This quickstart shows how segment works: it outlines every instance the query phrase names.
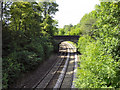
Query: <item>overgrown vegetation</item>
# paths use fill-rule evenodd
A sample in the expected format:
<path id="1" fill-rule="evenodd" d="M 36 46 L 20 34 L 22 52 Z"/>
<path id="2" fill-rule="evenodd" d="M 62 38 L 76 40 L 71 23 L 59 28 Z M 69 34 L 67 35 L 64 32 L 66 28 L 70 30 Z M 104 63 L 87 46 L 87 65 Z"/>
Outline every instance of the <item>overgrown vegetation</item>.
<path id="1" fill-rule="evenodd" d="M 57 23 L 53 18 L 53 16 L 58 9 L 57 10 L 58 5 L 56 3 L 52 2 L 45 2 L 41 3 L 33 2 L 4 2 L 3 5 L 3 19 L 2 17 L 3 23 L 3 30 L 2 34 L 3 42 L 3 56 L 2 54 L 3 60 L 2 58 L 3 64 L 3 88 L 8 88 L 15 82 L 18 77 L 20 77 L 21 73 L 25 73 L 29 71 L 34 69 L 44 60 L 48 58 L 53 51 L 55 51 L 56 47 L 55 43 L 56 44 L 53 40 L 52 37 L 56 32 L 57 28 L 56 27 Z"/>
<path id="2" fill-rule="evenodd" d="M 92 29 L 96 28 L 97 27 L 93 26 L 95 23 L 97 19 L 96 15 L 96 11 L 93 11 L 88 14 L 85 14 L 82 18 L 78 24 L 73 26 L 72 24 L 68 25 L 66 25 L 62 28 L 60 28 L 58 34 L 61 35 L 86 35 L 87 34 L 92 35 L 93 34 Z"/>
<path id="3" fill-rule="evenodd" d="M 115 1 L 113 0 L 113 2 L 101 2 L 100 5 L 96 5 L 95 8 L 96 9 L 88 14 L 85 14 L 81 20 L 77 25 L 65 25 L 63 29 L 60 29 L 59 34 L 62 35 L 80 35 L 81 37 L 79 38 L 78 45 L 77 47 L 79 52 L 81 53 L 79 65 L 77 72 L 77 79 L 75 82 L 75 86 L 78 88 L 120 88 L 120 15 L 120 2 Z"/>
<path id="4" fill-rule="evenodd" d="M 56 27 L 57 23 L 53 18 L 53 16 L 58 9 L 57 8 L 58 5 L 55 3 L 43 2 L 45 3 L 27 2 L 7 2 L 3 4 L 3 60 L 3 88 L 6 88 L 13 84 L 14 80 L 18 78 L 21 72 L 25 73 L 25 72 L 33 69 L 44 60 L 48 57 L 53 50 L 55 50 L 56 46 L 54 41 L 52 41 L 52 36 L 57 34 L 62 35 L 78 35 L 82 36 L 79 39 L 77 47 L 79 52 L 81 53 L 79 65 L 77 72 L 77 79 L 75 82 L 75 86 L 78 88 L 109 88 L 113 87 L 116 88 L 120 88 L 120 16 L 119 18 L 120 12 L 120 2 L 112 1 L 114 2 L 102 2 L 98 5 L 95 6 L 95 10 L 89 13 L 90 14 L 85 14 L 78 24 L 73 26 L 74 25 L 65 25 L 64 28 L 59 29 L 58 33 Z"/>
<path id="5" fill-rule="evenodd" d="M 112 2 L 101 2 L 100 5 L 97 5 L 96 8 L 95 12 L 97 12 L 96 17 L 97 15 L 97 22 L 92 26 L 96 28 L 91 30 L 93 34 L 89 35 L 85 35 L 81 37 L 80 38 L 78 42 L 78 48 L 79 50 L 82 54 L 80 58 L 80 66 L 78 69 L 78 74 L 77 79 L 75 85 L 78 88 L 112 88 L 120 88 L 120 16 L 119 18 L 120 12 L 120 2 L 116 3 Z"/>

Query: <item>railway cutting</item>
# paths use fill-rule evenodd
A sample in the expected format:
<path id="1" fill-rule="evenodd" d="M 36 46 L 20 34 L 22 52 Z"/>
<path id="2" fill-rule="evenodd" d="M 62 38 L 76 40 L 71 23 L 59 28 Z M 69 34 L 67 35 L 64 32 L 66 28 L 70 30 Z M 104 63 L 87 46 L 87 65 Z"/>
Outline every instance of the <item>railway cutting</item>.
<path id="1" fill-rule="evenodd" d="M 59 49 L 59 53 L 57 57 L 55 57 L 55 59 L 52 63 L 52 65 L 48 66 L 50 67 L 44 70 L 46 70 L 43 74 L 42 71 L 38 71 L 37 73 L 41 73 L 36 75 L 38 76 L 34 76 L 33 78 L 29 79 L 21 85 L 22 86 L 18 88 L 26 89 L 24 88 L 40 89 L 38 88 L 42 89 L 53 88 L 53 89 L 58 88 L 60 89 L 65 88 L 74 88 L 74 85 L 73 80 L 75 80 L 75 77 L 76 73 L 75 75 L 76 63 L 76 50 L 74 46 L 69 43 L 65 42 L 62 42 L 60 45 Z M 35 77 L 37 78 L 35 79 L 34 77 Z"/>

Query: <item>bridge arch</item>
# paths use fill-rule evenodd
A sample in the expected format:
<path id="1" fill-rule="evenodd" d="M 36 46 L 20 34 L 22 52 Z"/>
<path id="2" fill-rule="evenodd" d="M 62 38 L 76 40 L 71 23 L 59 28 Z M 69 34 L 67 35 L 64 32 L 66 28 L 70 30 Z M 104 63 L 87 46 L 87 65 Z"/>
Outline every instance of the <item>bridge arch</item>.
<path id="1" fill-rule="evenodd" d="M 75 35 L 77 36 L 70 35 L 66 35 L 64 36 L 60 35 L 58 36 L 53 36 L 54 39 L 59 43 L 66 41 L 71 41 L 77 44 L 78 41 L 80 36 Z"/>
<path id="2" fill-rule="evenodd" d="M 76 36 L 70 35 L 66 35 L 64 36 L 61 35 L 57 36 L 53 36 L 53 39 L 57 41 L 58 46 L 58 48 L 61 43 L 62 42 L 66 41 L 70 41 L 76 44 L 77 44 L 78 40 L 79 40 L 80 36 L 74 35 Z M 77 48 L 77 50 L 78 50 L 78 49 Z"/>

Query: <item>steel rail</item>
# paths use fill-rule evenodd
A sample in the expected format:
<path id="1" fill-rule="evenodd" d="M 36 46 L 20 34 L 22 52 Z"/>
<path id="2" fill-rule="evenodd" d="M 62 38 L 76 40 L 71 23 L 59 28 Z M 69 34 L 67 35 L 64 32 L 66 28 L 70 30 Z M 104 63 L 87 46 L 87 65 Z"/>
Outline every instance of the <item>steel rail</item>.
<path id="1" fill-rule="evenodd" d="M 55 75 L 62 64 L 62 63 L 65 58 L 66 53 L 68 52 L 66 62 L 65 60 L 64 68 L 63 66 L 60 76 L 58 73 L 59 76 L 57 80 L 56 78 L 57 82 L 55 83 L 55 87 L 54 85 L 53 90 L 57 88 L 61 88 L 61 86 L 65 77 L 67 71 L 68 65 L 70 68 L 69 64 L 70 60 L 70 57 L 72 57 L 70 53 L 72 50 L 74 53 L 74 48 L 76 47 L 74 47 L 70 44 L 69 43 L 65 43 L 66 47 L 65 45 L 66 49 L 66 52 L 65 53 L 61 52 L 59 56 L 62 56 L 63 53 L 64 57 L 64 58 L 61 59 L 59 58 L 58 57 L 56 61 L 58 61 L 52 65 L 50 69 L 49 67 L 49 69 L 44 75 L 43 77 L 42 75 L 42 77 L 32 88 L 35 90 L 39 88 L 44 88 L 42 89 L 47 88 L 47 87 L 49 84 L 53 85 L 50 83 L 52 79 L 54 80 L 53 76 L 54 78 L 54 74 Z M 73 81 L 75 80 L 76 76 L 77 60 L 77 55 L 75 52 L 74 58 L 75 56 L 74 65 L 72 63 L 73 67 L 72 81 L 69 85 L 72 87 L 70 88 L 76 88 L 74 86 L 74 82 Z"/>
<path id="2" fill-rule="evenodd" d="M 67 59 L 65 63 L 64 67 L 61 72 L 61 73 L 54 87 L 54 90 L 56 88 L 60 88 L 61 85 L 65 75 L 67 68 L 69 60 L 70 55 L 69 51 L 70 51 L 68 47 L 68 52 Z"/>
<path id="3" fill-rule="evenodd" d="M 57 61 L 57 63 L 55 63 L 51 69 L 44 77 L 38 84 L 34 86 L 35 89 L 40 88 L 46 88 L 53 77 L 59 68 L 61 64 L 63 61 L 63 60 L 65 58 L 65 54 L 68 52 L 64 53 L 64 57 L 64 58 L 63 58 L 62 59 Z M 67 47 L 66 46 L 66 48 L 67 48 Z M 62 55 L 62 54 L 61 53 L 61 55 Z"/>
<path id="4" fill-rule="evenodd" d="M 75 53 L 75 64 L 74 62 L 75 66 L 74 69 L 73 80 L 71 88 L 75 88 L 75 82 L 74 81 L 76 80 L 77 76 L 77 66 L 78 68 L 77 61 L 78 63 L 77 57 L 77 53 Z M 76 47 L 70 44 L 69 45 L 74 48 Z"/>
<path id="5" fill-rule="evenodd" d="M 52 68 L 48 68 L 47 72 L 43 75 L 41 79 L 31 88 L 35 89 L 40 83 L 40 81 L 41 83 L 43 79 L 44 81 L 44 79 L 49 73 L 55 65 L 55 64 L 59 62 L 55 62 L 51 67 Z M 62 52 L 61 52 L 55 61 L 59 61 L 59 56 L 60 56 L 64 53 Z M 21 90 L 25 88 L 27 88 L 29 88 L 25 86 L 27 85 L 25 83 L 21 88 Z M 67 47 L 66 46 L 66 48 L 67 48 Z M 65 56 L 65 53 L 64 54 Z"/>
<path id="6" fill-rule="evenodd" d="M 65 77 L 65 76 L 68 66 L 70 54 L 68 53 L 67 57 L 68 57 L 65 64 L 63 69 L 62 70 L 61 74 L 60 74 L 58 79 L 53 89 L 54 90 L 57 88 L 61 88 L 62 83 Z M 74 49 L 72 45 L 68 43 L 66 44 L 68 45 L 73 49 Z M 74 83 L 71 83 L 71 87 L 73 84 Z M 72 49 L 71 51 L 73 51 Z M 71 50 L 67 49 L 70 50 L 68 52 Z"/>

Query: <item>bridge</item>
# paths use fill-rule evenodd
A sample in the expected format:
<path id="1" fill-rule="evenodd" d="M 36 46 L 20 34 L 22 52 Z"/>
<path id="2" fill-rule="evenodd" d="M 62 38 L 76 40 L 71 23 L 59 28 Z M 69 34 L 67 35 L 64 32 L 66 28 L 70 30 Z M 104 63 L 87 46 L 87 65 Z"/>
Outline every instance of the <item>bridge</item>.
<path id="1" fill-rule="evenodd" d="M 64 36 L 61 35 L 57 36 L 53 36 L 53 38 L 57 41 L 59 42 L 57 43 L 60 43 L 64 41 L 71 41 L 75 43 L 77 43 L 79 39 L 80 36 L 76 35 L 66 35 Z"/>

